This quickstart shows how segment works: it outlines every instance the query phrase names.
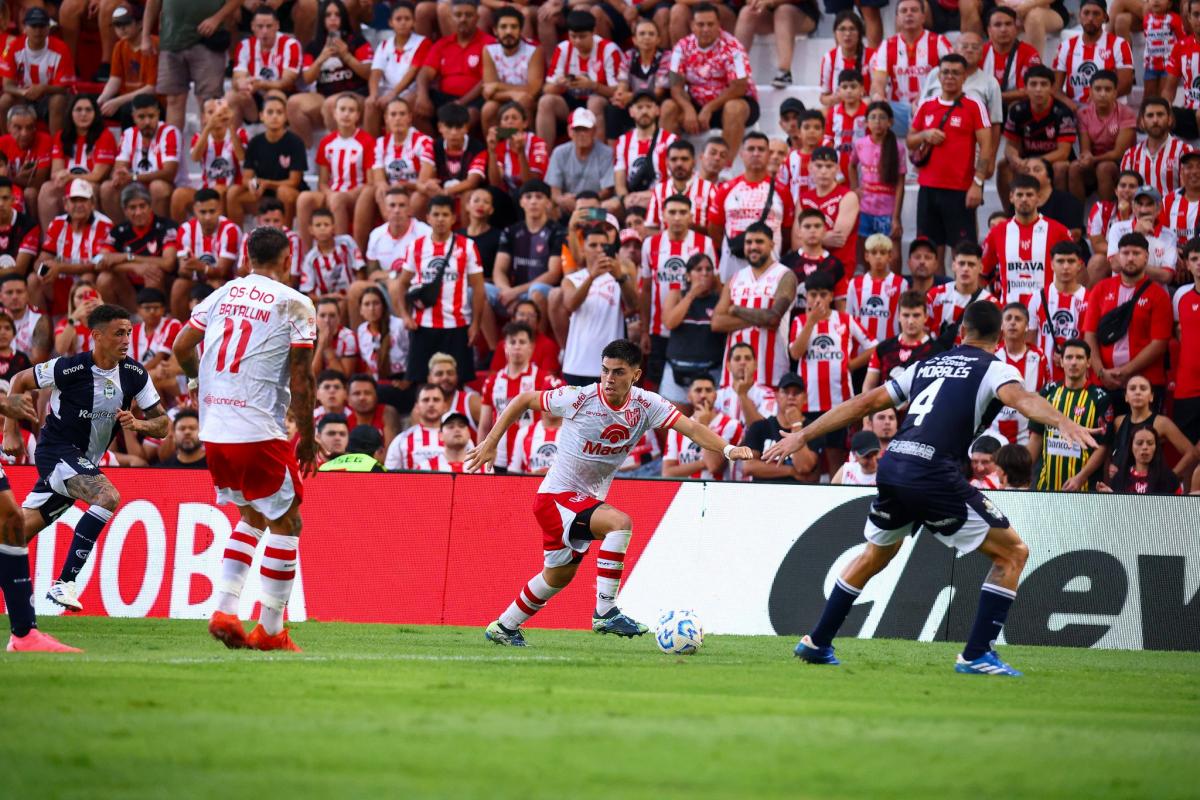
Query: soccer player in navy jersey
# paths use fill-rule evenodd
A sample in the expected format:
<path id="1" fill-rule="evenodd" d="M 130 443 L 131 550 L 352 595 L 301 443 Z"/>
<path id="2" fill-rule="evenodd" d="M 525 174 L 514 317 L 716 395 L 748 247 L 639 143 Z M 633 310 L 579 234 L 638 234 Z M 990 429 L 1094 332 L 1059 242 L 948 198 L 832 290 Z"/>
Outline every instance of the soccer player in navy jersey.
<path id="1" fill-rule="evenodd" d="M 898 551 L 905 537 L 923 527 L 945 544 L 965 553 L 980 550 L 994 563 L 983 584 L 977 616 L 955 668 L 959 673 L 1014 676 L 1022 674 L 1002 661 L 993 649 L 1013 600 L 1029 550 L 1000 510 L 965 480 L 961 468 L 974 437 L 987 428 L 1002 406 L 1010 406 L 1030 419 L 1058 428 L 1062 439 L 1091 448 L 1096 446 L 1092 432 L 1064 416 L 1038 395 L 1026 390 L 1017 369 L 993 356 L 1001 334 L 1001 312 L 992 302 L 978 301 L 968 306 L 963 315 L 963 344 L 911 366 L 872 391 L 841 404 L 801 430 L 788 435 L 764 453 L 764 460 L 781 461 L 809 441 L 883 409 L 910 403 L 905 419 L 877 470 L 878 495 L 872 505 L 865 528 L 866 549 L 840 574 L 817 625 L 794 649 L 797 656 L 812 664 L 838 664 L 831 641 L 868 581 L 886 567 Z"/>

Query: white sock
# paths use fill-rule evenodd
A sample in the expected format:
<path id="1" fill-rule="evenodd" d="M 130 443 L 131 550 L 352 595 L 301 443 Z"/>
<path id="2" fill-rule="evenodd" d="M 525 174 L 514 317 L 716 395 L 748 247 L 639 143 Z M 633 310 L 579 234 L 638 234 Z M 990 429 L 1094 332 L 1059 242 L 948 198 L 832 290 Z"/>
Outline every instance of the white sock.
<path id="1" fill-rule="evenodd" d="M 624 568 L 624 559 L 632 534 L 630 530 L 610 532 L 605 536 L 597 556 L 596 609 L 597 616 L 602 616 L 614 608 Z"/>
<path id="2" fill-rule="evenodd" d="M 557 588 L 550 586 L 539 571 L 523 588 L 514 601 L 499 618 L 501 625 L 512 630 L 516 629 L 545 606 L 549 599 L 559 592 L 562 587 Z"/>
<path id="3" fill-rule="evenodd" d="M 263 535 L 263 531 L 255 528 L 245 521 L 239 521 L 229 539 L 222 561 L 220 579 L 217 586 L 217 611 L 229 614 L 237 614 L 240 595 L 243 589 L 259 541 Z"/>
<path id="4" fill-rule="evenodd" d="M 298 561 L 298 537 L 283 535 L 267 532 L 265 542 L 266 546 L 261 564 L 260 575 L 262 589 L 260 598 L 261 608 L 259 621 L 270 635 L 274 635 L 283 631 L 283 614 L 291 593 Z"/>

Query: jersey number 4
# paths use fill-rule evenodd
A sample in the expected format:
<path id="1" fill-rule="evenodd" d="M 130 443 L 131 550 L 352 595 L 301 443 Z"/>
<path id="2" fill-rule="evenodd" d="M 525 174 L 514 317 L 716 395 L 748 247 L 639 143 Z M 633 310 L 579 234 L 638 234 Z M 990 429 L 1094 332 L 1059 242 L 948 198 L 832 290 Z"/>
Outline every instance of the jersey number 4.
<path id="1" fill-rule="evenodd" d="M 907 413 L 913 421 L 913 426 L 920 426 L 923 422 L 926 415 L 930 413 L 933 409 L 935 399 L 946 378 L 938 378 L 930 384 L 913 400 Z"/>
<path id="2" fill-rule="evenodd" d="M 231 373 L 238 373 L 251 337 L 252 329 L 251 323 L 246 320 L 241 320 L 236 323 L 231 318 L 225 318 L 221 344 L 217 356 L 216 368 L 218 372 L 227 370 Z M 236 338 L 232 359 L 229 358 L 229 348 Z"/>

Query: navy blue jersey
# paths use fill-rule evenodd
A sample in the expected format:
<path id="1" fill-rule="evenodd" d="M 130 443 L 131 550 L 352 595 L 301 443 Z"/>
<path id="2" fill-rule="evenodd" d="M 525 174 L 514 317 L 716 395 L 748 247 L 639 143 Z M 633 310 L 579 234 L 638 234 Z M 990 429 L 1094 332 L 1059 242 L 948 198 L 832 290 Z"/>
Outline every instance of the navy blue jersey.
<path id="1" fill-rule="evenodd" d="M 74 448 L 96 464 L 110 443 L 118 426 L 116 417 L 119 410 L 129 410 L 134 400 L 143 411 L 159 403 L 160 399 L 144 367 L 134 359 L 124 358 L 112 370 L 103 370 L 95 365 L 91 351 L 68 357 L 55 358 L 33 367 L 38 388 L 52 388 L 46 421 L 38 441 L 38 452 Z"/>
<path id="2" fill-rule="evenodd" d="M 903 423 L 888 448 L 887 458 L 880 460 L 878 482 L 904 485 L 917 485 L 937 477 L 949 477 L 949 473 L 961 474 L 961 465 L 967 458 L 970 445 L 983 430 L 987 429 L 1003 405 L 995 393 L 1005 384 L 1023 382 L 1017 369 L 978 347 L 961 345 L 909 367 L 884 384 L 895 405 L 909 404 Z"/>

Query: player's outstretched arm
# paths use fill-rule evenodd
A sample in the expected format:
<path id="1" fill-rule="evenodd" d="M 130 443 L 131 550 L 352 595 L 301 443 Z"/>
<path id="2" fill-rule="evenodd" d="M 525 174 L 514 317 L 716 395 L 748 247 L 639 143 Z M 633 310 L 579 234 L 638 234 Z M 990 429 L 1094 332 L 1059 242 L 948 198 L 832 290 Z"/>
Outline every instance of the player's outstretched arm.
<path id="1" fill-rule="evenodd" d="M 798 431 L 786 435 L 763 453 L 763 460 L 768 461 L 781 462 L 800 449 L 802 444 L 831 431 L 837 430 L 874 413 L 894 406 L 894 402 L 886 387 L 880 386 L 868 393 L 860 394 L 828 411 L 812 423 Z"/>
<path id="2" fill-rule="evenodd" d="M 4 428 L 3 451 L 10 456 L 20 456 L 24 451 L 24 443 L 18 423 L 20 419 L 37 420 L 36 410 L 28 392 L 36 388 L 36 380 L 32 368 L 19 372 L 13 379 L 10 385 L 10 392 L 0 405 L 0 413 L 6 417 Z M 21 413 L 10 413 L 19 409 Z"/>
<path id="3" fill-rule="evenodd" d="M 296 449 L 296 453 L 302 475 L 306 476 L 315 473 L 318 450 L 315 438 L 315 425 L 303 423 L 312 420 L 315 400 L 315 379 L 311 370 L 311 363 L 313 356 L 313 347 L 293 347 L 289 351 L 290 386 L 291 396 L 290 410 L 298 423 L 299 441 Z"/>
<path id="4" fill-rule="evenodd" d="M 528 410 L 540 410 L 542 391 L 528 391 L 521 393 L 509 403 L 489 432 L 476 447 L 469 450 L 464 461 L 464 471 L 469 472 L 478 472 L 494 461 L 499 440 L 512 425 Z"/>
<path id="5" fill-rule="evenodd" d="M 721 453 L 729 461 L 746 460 L 753 458 L 753 453 L 750 448 L 742 446 L 733 446 L 706 426 L 701 425 L 690 418 L 680 415 L 671 426 L 672 429 L 682 434 L 700 446 L 708 450 Z M 725 448 L 730 448 L 727 454 Z"/>
<path id="6" fill-rule="evenodd" d="M 196 348 L 203 341 L 204 333 L 190 324 L 184 326 L 176 338 L 172 348 L 174 354 L 181 369 L 189 379 L 194 379 L 198 376 L 199 362 Z"/>
<path id="7" fill-rule="evenodd" d="M 1010 382 L 1000 387 L 995 394 L 1005 404 L 1030 419 L 1058 429 L 1060 438 L 1072 443 L 1094 449 L 1099 446 L 1093 436 L 1093 432 L 1065 416 L 1040 395 L 1029 391 L 1018 382 Z"/>

